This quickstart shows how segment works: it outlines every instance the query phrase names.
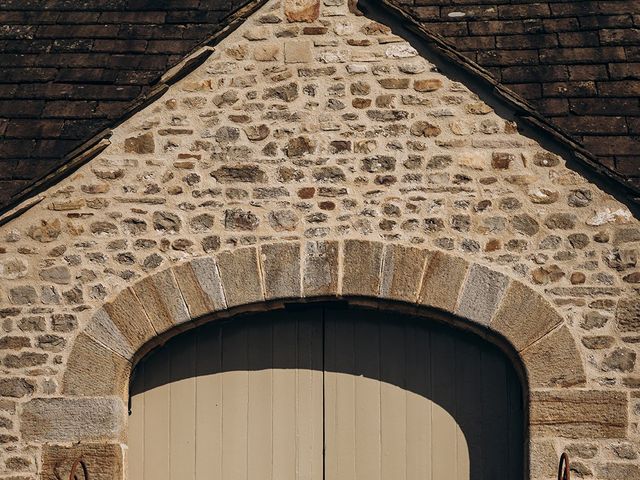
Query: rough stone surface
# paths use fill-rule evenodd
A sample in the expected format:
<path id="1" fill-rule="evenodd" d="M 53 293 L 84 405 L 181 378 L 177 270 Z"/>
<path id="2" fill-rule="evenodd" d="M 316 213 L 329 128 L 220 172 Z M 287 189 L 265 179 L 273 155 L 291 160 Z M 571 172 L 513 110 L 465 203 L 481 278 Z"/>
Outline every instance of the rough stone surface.
<path id="1" fill-rule="evenodd" d="M 197 318 L 218 310 L 222 310 L 226 307 L 217 265 L 213 258 L 199 258 L 185 264 L 177 266 L 173 268 L 175 278 L 181 293 L 189 312 L 190 318 Z"/>
<path id="2" fill-rule="evenodd" d="M 105 304 L 103 310 L 111 321 L 128 341 L 129 344 L 134 350 L 141 345 L 155 336 L 156 332 L 136 294 L 131 289 L 127 288 L 120 293 L 113 301 Z M 114 334 L 115 341 L 106 344 L 112 346 L 115 351 L 119 351 L 119 348 L 113 346 L 118 341 Z M 110 326 L 105 321 L 103 331 L 112 332 Z M 93 318 L 98 322 L 102 323 L 99 318 Z M 99 339 L 102 337 L 95 337 Z"/>
<path id="3" fill-rule="evenodd" d="M 355 240 L 348 240 L 344 242 L 343 261 L 342 288 L 342 295 L 377 296 L 379 291 L 381 271 L 382 253 L 382 244 L 378 242 L 374 242 Z"/>
<path id="4" fill-rule="evenodd" d="M 260 277 L 260 271 L 258 263 L 258 254 L 256 248 L 243 248 L 232 252 L 224 252 L 218 255 L 217 260 L 227 306 L 230 307 L 238 305 L 247 304 L 258 302 L 264 299 L 262 288 L 262 281 Z"/>
<path id="5" fill-rule="evenodd" d="M 565 165 L 565 160 L 519 132 L 515 123 L 502 118 L 465 86 L 443 74 L 385 26 L 349 12 L 347 1 L 300 2 L 320 8 L 313 23 L 289 22 L 283 2 L 270 1 L 221 42 L 202 65 L 170 87 L 163 96 L 115 128 L 106 149 L 60 183 L 42 192 L 43 200 L 0 228 L 0 396 L 0 466 L 36 469 L 45 439 L 22 435 L 19 414 L 32 398 L 119 391 L 125 364 L 141 346 L 177 323 L 232 307 L 295 295 L 295 263 L 301 260 L 302 296 L 334 298 L 349 292 L 395 299 L 451 312 L 488 325 L 521 352 L 533 387 L 586 392 L 624 392 L 630 400 L 626 427 L 612 426 L 624 441 L 637 446 L 639 322 L 637 297 L 640 239 L 638 220 L 620 203 Z M 581 442 L 597 446 L 594 458 L 581 458 L 580 472 L 596 476 L 605 463 L 629 463 L 604 444 L 596 427 L 583 428 Z M 567 443 L 547 424 L 531 433 L 537 441 L 544 434 L 560 453 Z M 344 255 L 346 240 L 376 244 L 373 255 Z M 287 56 L 288 42 L 308 46 L 310 55 Z M 153 154 L 148 142 L 134 148 L 131 139 L 153 139 Z M 557 343 L 575 346 L 558 353 Z M 574 408 L 567 398 L 556 407 Z M 553 428 L 564 429 L 561 418 Z"/>
<path id="6" fill-rule="evenodd" d="M 123 455 L 121 446 L 117 444 L 85 443 L 71 446 L 49 445 L 43 449 L 42 458 L 42 480 L 57 480 L 70 477 L 72 467 L 76 459 L 82 458 L 91 479 L 100 480 L 110 480 L 121 479 L 123 475 Z"/>
<path id="7" fill-rule="evenodd" d="M 462 291 L 458 305 L 456 309 L 456 314 L 483 324 L 488 325 L 499 304 L 506 289 L 509 281 L 508 277 L 483 266 L 473 265 L 470 269 Z"/>
<path id="8" fill-rule="evenodd" d="M 38 441 L 55 443 L 74 442 L 92 442 L 108 440 L 121 440 L 124 431 L 126 410 L 123 401 L 115 397 L 107 398 L 37 398 L 25 403 L 20 417 L 21 425 L 21 434 L 26 441 Z"/>
<path id="9" fill-rule="evenodd" d="M 440 252 L 436 252 L 430 259 L 426 266 L 422 284 L 419 302 L 424 305 L 427 305 L 451 312 L 455 310 L 459 293 L 467 273 L 468 264 L 465 260 Z"/>
<path id="10" fill-rule="evenodd" d="M 529 378 L 529 384 L 531 388 L 552 388 L 561 387 L 584 386 L 586 382 L 586 376 L 584 371 L 583 362 L 574 340 L 568 328 L 564 326 L 559 329 L 550 333 L 523 351 L 522 358 L 526 366 Z"/>
<path id="11" fill-rule="evenodd" d="M 261 266 L 264 278 L 265 290 L 265 299 L 286 298 L 299 298 L 301 295 L 301 246 L 297 243 L 281 243 L 279 244 L 272 244 L 262 245 L 260 250 Z"/>
<path id="12" fill-rule="evenodd" d="M 490 325 L 494 329 L 501 333 L 512 342 L 516 349 L 521 350 L 541 338 L 554 327 L 562 323 L 562 319 L 549 303 L 538 294 L 519 282 L 512 282 L 505 293 L 501 304 Z"/>
<path id="13" fill-rule="evenodd" d="M 532 433 L 539 435 L 573 438 L 624 438 L 626 434 L 628 410 L 627 396 L 623 393 L 615 391 L 554 390 L 556 391 L 533 391 L 531 397 L 531 425 Z"/>
<path id="14" fill-rule="evenodd" d="M 131 369 L 131 364 L 121 356 L 101 345 L 85 334 L 80 334 L 76 339 L 69 359 L 68 368 L 65 373 L 63 381 L 63 393 L 71 395 L 97 396 L 108 395 L 118 395 L 126 402 L 127 383 Z"/>
<path id="15" fill-rule="evenodd" d="M 397 245 L 387 245 L 384 252 L 380 293 L 381 297 L 412 302 L 416 302 L 418 297 L 425 267 L 425 263 L 432 253 L 422 249 Z"/>
<path id="16" fill-rule="evenodd" d="M 338 282 L 339 262 L 338 258 L 339 250 L 339 246 L 338 242 L 332 241 L 316 241 L 307 243 L 304 256 L 303 279 L 303 290 L 305 296 L 318 296 L 338 294 Z"/>
<path id="17" fill-rule="evenodd" d="M 134 284 L 132 288 L 143 307 L 156 332 L 160 333 L 165 331 L 176 325 L 184 322 L 190 319 L 189 312 L 179 289 L 175 278 L 171 270 L 167 269 L 146 278 Z"/>

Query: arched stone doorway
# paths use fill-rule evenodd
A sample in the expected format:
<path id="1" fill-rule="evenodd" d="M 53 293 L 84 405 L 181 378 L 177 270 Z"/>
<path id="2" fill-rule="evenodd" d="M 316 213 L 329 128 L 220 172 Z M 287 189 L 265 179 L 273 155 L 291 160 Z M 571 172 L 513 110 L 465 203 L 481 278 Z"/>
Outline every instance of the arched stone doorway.
<path id="1" fill-rule="evenodd" d="M 145 354 L 182 331 L 250 312 L 281 311 L 288 303 L 311 303 L 340 300 L 352 305 L 406 314 L 427 320 L 436 318 L 449 325 L 469 329 L 481 337 L 495 339 L 512 358 L 512 364 L 522 364 L 529 392 L 525 423 L 528 428 L 527 444 L 536 449 L 540 439 L 561 435 L 619 436 L 625 434 L 627 405 L 622 394 L 579 389 L 585 385 L 584 365 L 573 337 L 562 316 L 546 298 L 532 288 L 496 270 L 447 253 L 392 243 L 361 240 L 327 241 L 279 242 L 225 251 L 212 256 L 195 258 L 144 278 L 122 290 L 91 315 L 81 333 L 76 338 L 62 378 L 62 396 L 51 399 L 35 399 L 25 404 L 21 413 L 21 431 L 26 439 L 54 443 L 84 442 L 80 447 L 54 447 L 49 463 L 62 456 L 73 460 L 81 453 L 92 471 L 100 463 L 124 474 L 128 424 L 126 410 L 131 369 Z M 543 453 L 531 451 L 525 478 L 539 478 L 540 458 L 550 459 L 552 471 L 558 458 L 551 448 Z M 601 418 L 608 418 L 605 428 Z"/>
<path id="2" fill-rule="evenodd" d="M 139 362 L 132 377 L 129 425 L 129 480 L 218 479 L 379 479 L 483 480 L 501 477 L 525 478 L 525 389 L 511 359 L 486 339 L 438 322 L 388 310 L 375 310 L 331 302 L 322 304 L 294 305 L 282 310 L 240 316 L 229 321 L 209 323 L 170 339 Z"/>

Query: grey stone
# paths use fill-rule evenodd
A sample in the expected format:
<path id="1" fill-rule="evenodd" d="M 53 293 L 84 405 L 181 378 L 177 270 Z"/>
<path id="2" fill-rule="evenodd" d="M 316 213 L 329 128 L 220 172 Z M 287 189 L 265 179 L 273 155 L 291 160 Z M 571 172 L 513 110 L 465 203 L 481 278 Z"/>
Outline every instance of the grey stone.
<path id="1" fill-rule="evenodd" d="M 50 281 L 57 284 L 67 284 L 71 281 L 71 276 L 69 268 L 64 266 L 57 266 L 41 270 L 39 274 L 40 278 L 45 281 Z"/>
<path id="2" fill-rule="evenodd" d="M 313 296 L 336 295 L 338 286 L 338 259 L 339 249 L 338 242 L 334 241 L 314 241 L 306 244 L 304 257 L 303 286 L 304 296 Z"/>
<path id="3" fill-rule="evenodd" d="M 180 231 L 181 225 L 181 219 L 176 215 L 170 212 L 157 211 L 153 213 L 153 225 L 155 230 L 166 233 L 176 233 Z"/>
<path id="4" fill-rule="evenodd" d="M 104 398 L 40 398 L 34 399 L 24 404 L 20 418 L 21 433 L 25 441 L 60 443 L 67 442 L 84 442 L 114 440 L 121 440 L 124 433 L 126 409 L 122 400 L 116 397 Z"/>
<path id="5" fill-rule="evenodd" d="M 225 308 L 226 306 L 219 271 L 214 258 L 197 258 L 185 264 L 173 267 L 174 275 L 188 309 L 190 317 L 194 319 Z"/>
<path id="6" fill-rule="evenodd" d="M 35 390 L 35 384 L 30 380 L 22 378 L 0 378 L 0 397 L 15 398 L 21 398 L 33 394 Z"/>
<path id="7" fill-rule="evenodd" d="M 485 325 L 488 325 L 500 302 L 509 282 L 509 278 L 502 274 L 480 265 L 472 265 L 464 285 L 455 313 L 461 316 Z"/>
<path id="8" fill-rule="evenodd" d="M 363 240 L 346 240 L 343 245 L 343 262 L 342 295 L 377 296 L 379 291 L 382 261 L 382 243 Z"/>
<path id="9" fill-rule="evenodd" d="M 30 286 L 17 286 L 19 287 L 14 287 L 9 290 L 9 298 L 10 302 L 14 304 L 21 305 L 32 304 L 37 303 L 38 299 L 38 295 L 34 287 Z"/>
<path id="10" fill-rule="evenodd" d="M 265 288 L 265 298 L 268 300 L 278 298 L 297 298 L 301 297 L 301 265 L 300 261 L 301 253 L 301 247 L 299 243 L 278 243 L 276 244 L 268 244 L 260 246 L 260 255 Z"/>
<path id="11" fill-rule="evenodd" d="M 602 369 L 605 371 L 632 372 L 635 366 L 636 354 L 633 350 L 627 348 L 617 348 L 605 356 L 602 365 Z"/>
<path id="12" fill-rule="evenodd" d="M 267 175 L 259 166 L 251 164 L 246 165 L 224 166 L 210 173 L 219 183 L 231 183 L 235 182 L 250 183 L 264 183 L 267 179 Z"/>
<path id="13" fill-rule="evenodd" d="M 225 211 L 224 225 L 226 229 L 233 230 L 238 230 L 249 231 L 254 230 L 258 227 L 260 222 L 258 217 L 253 212 L 240 209 L 231 209 Z"/>

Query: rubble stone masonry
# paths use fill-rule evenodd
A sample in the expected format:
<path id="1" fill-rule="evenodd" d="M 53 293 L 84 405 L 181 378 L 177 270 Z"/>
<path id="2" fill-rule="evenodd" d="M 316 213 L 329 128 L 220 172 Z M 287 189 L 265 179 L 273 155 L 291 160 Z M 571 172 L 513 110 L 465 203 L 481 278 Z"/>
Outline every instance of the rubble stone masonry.
<path id="1" fill-rule="evenodd" d="M 82 455 L 98 464 L 92 479 L 121 478 L 126 450 L 126 382 L 139 348 L 175 325 L 219 311 L 285 298 L 334 297 L 389 299 L 436 308 L 506 337 L 526 367 L 530 391 L 530 479 L 554 478 L 558 454 L 569 451 L 577 476 L 599 479 L 640 479 L 640 369 L 637 356 L 640 351 L 640 224 L 622 204 L 567 167 L 564 160 L 518 132 L 518 125 L 503 119 L 466 87 L 438 73 L 432 63 L 387 27 L 351 12 L 344 0 L 289 0 L 269 2 L 217 46 L 205 64 L 171 87 L 165 95 L 115 129 L 109 148 L 47 192 L 41 202 L 0 228 L 0 479 L 66 478 L 72 459 Z"/>

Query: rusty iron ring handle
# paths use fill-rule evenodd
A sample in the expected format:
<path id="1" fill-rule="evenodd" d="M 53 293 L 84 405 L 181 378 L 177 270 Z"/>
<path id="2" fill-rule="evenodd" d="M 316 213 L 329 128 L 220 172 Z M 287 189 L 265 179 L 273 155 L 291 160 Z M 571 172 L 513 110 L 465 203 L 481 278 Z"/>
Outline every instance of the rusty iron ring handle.
<path id="1" fill-rule="evenodd" d="M 561 454 L 558 472 L 558 480 L 570 480 L 570 469 L 569 458 L 566 452 Z"/>
<path id="2" fill-rule="evenodd" d="M 83 473 L 84 480 L 89 480 L 88 470 L 86 465 L 82 457 L 79 457 L 73 464 L 70 472 L 69 479 L 70 480 L 75 480 L 75 474 L 78 467 L 79 465 L 82 469 L 82 473 Z"/>

